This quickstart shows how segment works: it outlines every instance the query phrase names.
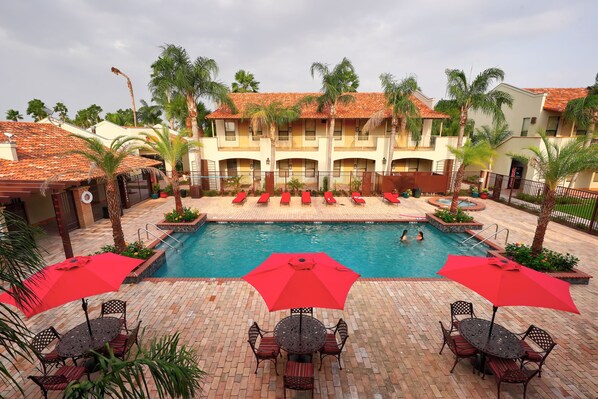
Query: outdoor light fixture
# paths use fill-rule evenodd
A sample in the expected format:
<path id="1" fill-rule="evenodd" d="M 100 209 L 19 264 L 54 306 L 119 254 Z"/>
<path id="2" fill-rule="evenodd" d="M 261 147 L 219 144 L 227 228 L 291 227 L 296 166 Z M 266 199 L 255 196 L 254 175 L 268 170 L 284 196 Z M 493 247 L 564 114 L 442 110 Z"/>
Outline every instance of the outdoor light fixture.
<path id="1" fill-rule="evenodd" d="M 358 166 L 357 163 L 353 163 L 355 164 L 353 165 L 355 170 L 357 170 Z"/>
<path id="2" fill-rule="evenodd" d="M 251 125 L 249 125 L 248 127 L 248 131 L 251 135 L 253 131 L 253 130 Z"/>
<path id="3" fill-rule="evenodd" d="M 254 170 L 254 163 L 255 162 L 251 161 L 249 167 L 250 165 L 250 170 Z"/>
<path id="4" fill-rule="evenodd" d="M 266 165 L 270 165 L 270 158 L 267 158 L 266 161 Z"/>
<path id="5" fill-rule="evenodd" d="M 289 170 L 292 170 L 292 162 L 290 159 L 288 163 L 289 167 Z"/>
<path id="6" fill-rule="evenodd" d="M 383 156 L 382 163 L 383 164 L 385 165 L 387 163 L 387 159 L 384 157 Z"/>

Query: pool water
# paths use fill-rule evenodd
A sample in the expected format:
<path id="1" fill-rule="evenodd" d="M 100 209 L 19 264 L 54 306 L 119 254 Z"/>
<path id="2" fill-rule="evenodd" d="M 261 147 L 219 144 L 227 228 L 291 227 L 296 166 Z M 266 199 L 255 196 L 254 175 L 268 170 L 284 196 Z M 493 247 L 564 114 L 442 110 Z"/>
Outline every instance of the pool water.
<path id="1" fill-rule="evenodd" d="M 244 223 L 207 223 L 194 234 L 179 233 L 174 236 L 184 244 L 170 243 L 180 248 L 179 253 L 167 248 L 166 263 L 155 273 L 153 277 L 241 277 L 262 263 L 273 252 L 325 252 L 336 260 L 366 277 L 440 277 L 435 273 L 444 265 L 448 254 L 486 256 L 487 247 L 482 244 L 472 250 L 458 244 L 469 236 L 465 234 L 446 234 L 425 223 Z M 400 242 L 400 236 L 406 228 L 409 238 L 408 242 Z M 420 229 L 424 235 L 424 241 L 416 241 L 415 237 Z"/>
<path id="2" fill-rule="evenodd" d="M 479 205 L 477 203 L 465 200 L 459 200 L 457 206 L 460 208 L 464 208 L 475 207 Z M 436 200 L 439 204 L 450 206 L 452 202 L 452 199 L 441 198 Z"/>

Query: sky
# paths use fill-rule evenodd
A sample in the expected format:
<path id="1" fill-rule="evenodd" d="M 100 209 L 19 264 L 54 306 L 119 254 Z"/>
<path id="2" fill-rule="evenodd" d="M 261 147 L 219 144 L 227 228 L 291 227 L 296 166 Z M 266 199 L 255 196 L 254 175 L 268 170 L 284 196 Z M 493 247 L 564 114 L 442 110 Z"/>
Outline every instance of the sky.
<path id="1" fill-rule="evenodd" d="M 507 0 L 417 0 L 344 1 L 328 0 L 213 0 L 209 1 L 153 0 L 30 0 L 26 1 L 1 1 L 0 9 L 0 120 L 5 119 L 7 109 L 17 109 L 29 120 L 26 111 L 28 100 L 39 98 L 52 108 L 57 101 L 67 105 L 71 119 L 79 109 L 95 104 L 102 106 L 104 113 L 132 107 L 125 79 L 110 72 L 113 65 L 131 78 L 138 108 L 140 99 L 152 102 L 147 88 L 153 63 L 166 43 L 185 47 L 192 59 L 202 56 L 214 59 L 219 67 L 219 80 L 230 86 L 237 70 L 244 69 L 254 74 L 262 92 L 311 92 L 321 90 L 321 81 L 310 76 L 312 62 L 326 63 L 332 67 L 346 57 L 352 62 L 360 79 L 359 92 L 380 91 L 379 74 L 390 73 L 399 79 L 414 73 L 424 94 L 435 99 L 446 98 L 446 68 L 461 69 L 472 78 L 488 67 L 500 67 L 505 73 L 505 82 L 520 87 L 585 87 L 593 83 L 598 69 L 598 46 L 597 1 Z"/>

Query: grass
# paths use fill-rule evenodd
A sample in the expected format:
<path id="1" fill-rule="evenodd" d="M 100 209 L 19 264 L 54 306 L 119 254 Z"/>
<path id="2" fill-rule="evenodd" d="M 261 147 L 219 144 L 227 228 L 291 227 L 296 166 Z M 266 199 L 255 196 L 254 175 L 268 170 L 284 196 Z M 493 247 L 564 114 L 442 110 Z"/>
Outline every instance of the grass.
<path id="1" fill-rule="evenodd" d="M 596 199 L 589 199 L 577 204 L 555 204 L 555 211 L 563 212 L 568 214 L 590 220 L 596 204 Z"/>

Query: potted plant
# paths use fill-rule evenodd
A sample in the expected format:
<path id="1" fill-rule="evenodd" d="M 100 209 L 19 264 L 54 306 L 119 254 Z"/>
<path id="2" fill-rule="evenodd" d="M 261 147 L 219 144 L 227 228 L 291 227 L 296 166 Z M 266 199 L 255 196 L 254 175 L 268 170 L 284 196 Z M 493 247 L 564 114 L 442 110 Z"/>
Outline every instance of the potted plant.
<path id="1" fill-rule="evenodd" d="M 409 198 L 412 194 L 412 190 L 410 189 L 406 189 L 402 194 L 403 197 L 405 198 Z"/>
<path id="2" fill-rule="evenodd" d="M 483 188 L 479 194 L 479 197 L 482 199 L 487 199 L 489 195 L 489 192 L 487 188 Z"/>
<path id="3" fill-rule="evenodd" d="M 159 183 L 156 183 L 152 185 L 152 190 L 151 197 L 152 199 L 156 199 L 159 198 L 160 192 L 160 187 Z"/>
<path id="4" fill-rule="evenodd" d="M 421 194 L 421 191 L 419 187 L 416 187 L 412 189 L 414 199 L 415 198 L 420 198 Z"/>
<path id="5" fill-rule="evenodd" d="M 470 191 L 471 197 L 476 198 L 480 197 L 479 196 L 479 192 L 477 186 L 473 185 L 470 186 Z"/>

